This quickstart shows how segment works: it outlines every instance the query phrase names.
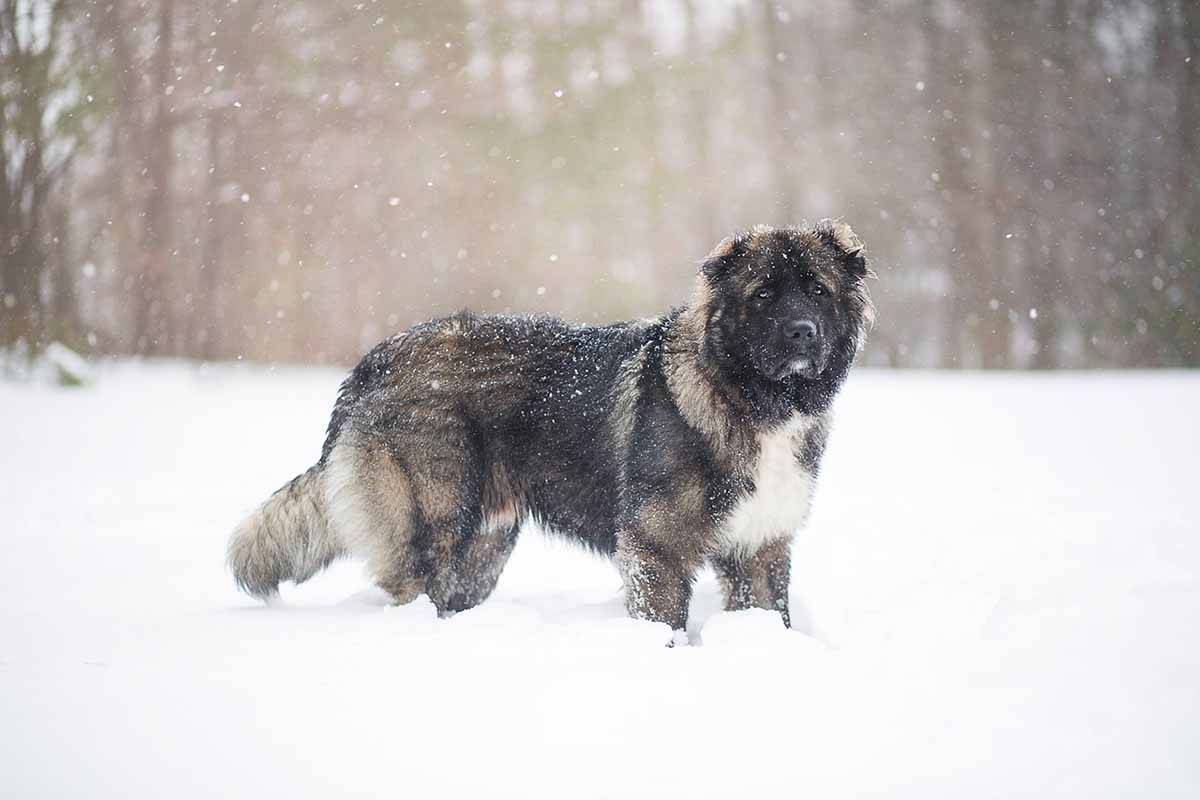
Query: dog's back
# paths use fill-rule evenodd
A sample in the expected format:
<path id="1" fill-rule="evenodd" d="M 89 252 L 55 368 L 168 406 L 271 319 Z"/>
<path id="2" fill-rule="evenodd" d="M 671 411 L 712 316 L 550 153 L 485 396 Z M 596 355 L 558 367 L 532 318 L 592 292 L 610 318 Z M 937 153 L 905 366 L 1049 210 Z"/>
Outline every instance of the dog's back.
<path id="1" fill-rule="evenodd" d="M 652 323 L 580 326 L 545 317 L 483 317 L 461 314 L 415 327 L 385 341 L 365 355 L 341 386 L 318 464 L 283 487 L 238 527 L 229 546 L 229 561 L 240 587 L 257 596 L 270 597 L 282 580 L 304 581 L 339 556 L 352 552 L 365 557 L 375 579 L 401 603 L 427 592 L 444 613 L 472 606 L 490 593 L 526 517 L 536 516 L 543 525 L 611 555 L 615 548 L 617 460 L 610 428 L 623 366 L 645 341 Z"/>

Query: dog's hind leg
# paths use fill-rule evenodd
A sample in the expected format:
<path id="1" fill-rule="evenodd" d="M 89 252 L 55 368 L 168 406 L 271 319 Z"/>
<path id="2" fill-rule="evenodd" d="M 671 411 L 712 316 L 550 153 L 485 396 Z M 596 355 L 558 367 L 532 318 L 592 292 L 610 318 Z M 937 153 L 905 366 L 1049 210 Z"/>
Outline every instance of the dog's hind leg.
<path id="1" fill-rule="evenodd" d="M 347 434 L 331 451 L 326 464 L 325 500 L 330 522 L 352 553 L 366 560 L 368 572 L 379 587 L 387 591 L 398 605 L 409 602 L 425 591 L 425 578 L 415 541 L 419 520 L 410 477 L 402 465 L 385 449 L 354 434 Z"/>
<path id="2" fill-rule="evenodd" d="M 333 520 L 351 552 L 366 558 L 371 577 L 401 605 L 425 592 L 443 617 L 482 602 L 491 593 L 514 546 L 520 524 L 511 501 L 507 513 L 498 513 L 491 503 L 485 516 L 482 458 L 468 424 L 452 417 L 424 419 L 410 417 L 401 433 L 393 430 L 385 443 L 358 432 L 344 435 L 328 458 L 327 498 Z"/>
<path id="3" fill-rule="evenodd" d="M 484 523 L 483 502 L 483 463 L 479 439 L 467 421 L 453 416 L 445 416 L 435 419 L 422 419 L 406 431 L 402 441 L 393 442 L 394 449 L 401 454 L 412 485 L 416 519 L 413 545 L 418 561 L 418 572 L 425 576 L 425 592 L 443 617 L 473 606 L 487 596 L 495 581 L 481 580 L 494 546 Z M 511 546 L 501 549 L 505 558 Z M 498 576 L 503 559 L 494 572 Z"/>
<path id="4" fill-rule="evenodd" d="M 473 537 L 459 542 L 454 561 L 454 591 L 444 600 L 448 611 L 457 612 L 471 608 L 483 602 L 492 593 L 516 543 L 520 525 L 516 522 L 485 520 Z"/>
<path id="5" fill-rule="evenodd" d="M 523 520 L 525 507 L 508 471 L 493 458 L 483 458 L 490 466 L 486 469 L 479 499 L 481 506 L 477 526 L 456 539 L 452 554 L 451 574 L 445 582 L 444 596 L 436 601 L 450 613 L 466 610 L 480 604 L 490 596 L 515 546 Z"/>

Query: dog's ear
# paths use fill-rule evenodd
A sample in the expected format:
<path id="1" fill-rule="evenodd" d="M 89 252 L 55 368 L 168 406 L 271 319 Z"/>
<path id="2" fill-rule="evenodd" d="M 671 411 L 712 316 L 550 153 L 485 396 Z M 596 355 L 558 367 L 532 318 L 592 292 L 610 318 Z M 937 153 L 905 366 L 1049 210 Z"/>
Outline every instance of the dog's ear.
<path id="1" fill-rule="evenodd" d="M 739 249 L 739 237 L 733 236 L 728 236 L 718 242 L 700 264 L 700 273 L 711 283 L 715 283 L 727 274 Z"/>
<path id="2" fill-rule="evenodd" d="M 857 278 L 874 277 L 867 259 L 862 242 L 849 225 L 843 222 L 825 219 L 817 225 L 817 233 L 828 244 L 840 253 L 847 270 L 852 275 Z"/>

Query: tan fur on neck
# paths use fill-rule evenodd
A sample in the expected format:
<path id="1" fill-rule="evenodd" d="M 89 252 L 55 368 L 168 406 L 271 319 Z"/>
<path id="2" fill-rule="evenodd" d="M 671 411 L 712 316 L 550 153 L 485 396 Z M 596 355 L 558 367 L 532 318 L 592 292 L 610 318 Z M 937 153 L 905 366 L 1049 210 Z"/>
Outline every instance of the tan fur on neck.
<path id="1" fill-rule="evenodd" d="M 754 447 L 753 431 L 736 422 L 742 415 L 716 388 L 709 375 L 712 368 L 704 364 L 704 348 L 707 325 L 713 313 L 711 291 L 704 277 L 699 277 L 690 303 L 681 314 L 674 329 L 670 332 L 664 357 L 664 369 L 669 390 L 685 421 L 708 440 L 718 458 L 732 462 L 752 451 Z"/>

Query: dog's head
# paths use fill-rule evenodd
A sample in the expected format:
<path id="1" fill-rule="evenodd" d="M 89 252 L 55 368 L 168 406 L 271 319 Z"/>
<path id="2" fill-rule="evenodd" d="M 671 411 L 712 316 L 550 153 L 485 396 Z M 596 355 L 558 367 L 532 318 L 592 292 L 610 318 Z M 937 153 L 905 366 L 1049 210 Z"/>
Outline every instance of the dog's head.
<path id="1" fill-rule="evenodd" d="M 708 338 L 716 341 L 723 354 L 772 382 L 819 380 L 834 370 L 844 373 L 863 343 L 875 313 L 864 281 L 872 275 L 861 242 L 847 224 L 825 220 L 814 227 L 773 228 L 762 226 L 722 241 L 702 263 L 700 279 L 708 301 Z"/>

